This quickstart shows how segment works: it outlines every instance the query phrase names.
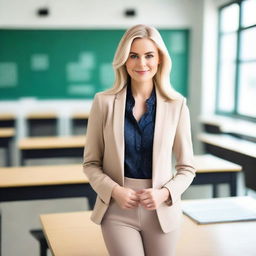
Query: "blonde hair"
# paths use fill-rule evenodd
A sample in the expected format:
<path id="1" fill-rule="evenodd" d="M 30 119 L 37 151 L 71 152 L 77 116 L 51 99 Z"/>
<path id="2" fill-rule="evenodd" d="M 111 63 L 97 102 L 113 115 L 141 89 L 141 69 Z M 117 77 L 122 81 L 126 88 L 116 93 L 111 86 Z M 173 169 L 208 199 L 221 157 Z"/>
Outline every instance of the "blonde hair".
<path id="1" fill-rule="evenodd" d="M 158 49 L 160 57 L 160 61 L 157 72 L 153 79 L 155 84 L 158 88 L 161 94 L 168 100 L 177 99 L 180 94 L 173 89 L 170 83 L 170 75 L 172 63 L 168 51 L 160 34 L 157 29 L 153 27 L 145 25 L 140 24 L 132 27 L 126 31 L 120 41 L 118 46 L 112 63 L 115 74 L 115 80 L 112 88 L 108 92 L 112 94 L 118 93 L 127 84 L 129 77 L 125 65 L 126 61 L 127 61 L 132 43 L 136 38 L 146 38 L 150 39 L 154 42 Z"/>

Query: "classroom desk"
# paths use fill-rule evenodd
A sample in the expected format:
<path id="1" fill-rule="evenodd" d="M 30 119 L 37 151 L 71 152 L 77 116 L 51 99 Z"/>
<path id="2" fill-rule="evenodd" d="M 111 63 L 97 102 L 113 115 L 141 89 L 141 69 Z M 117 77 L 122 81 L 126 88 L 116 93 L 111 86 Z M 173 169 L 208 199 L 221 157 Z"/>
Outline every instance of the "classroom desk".
<path id="1" fill-rule="evenodd" d="M 212 133 L 216 133 L 220 134 L 220 133 L 238 136 L 247 140 L 256 142 L 256 123 L 254 122 L 243 120 L 225 116 L 213 115 L 211 116 L 202 116 L 200 117 L 200 121 L 202 124 L 205 132 Z"/>
<path id="2" fill-rule="evenodd" d="M 96 198 L 96 194 L 88 182 L 88 180 L 82 170 L 82 166 L 78 164 L 79 165 L 51 166 L 38 166 L 18 167 L 0 168 L 0 203 L 3 202 L 27 200 L 51 199 L 56 198 L 85 197 L 88 199 L 90 209 L 93 208 Z M 0 256 L 1 254 L 1 240 L 0 241 Z M 1 215 L 0 217 L 0 231 L 1 229 Z M 0 237 L 1 238 L 1 232 Z"/>
<path id="3" fill-rule="evenodd" d="M 246 187 L 256 190 L 256 185 L 255 181 L 256 177 L 256 172 L 255 168 L 256 164 L 256 143 L 235 137 L 230 135 L 220 134 L 215 134 L 203 133 L 198 136 L 199 140 L 204 144 L 205 152 L 212 154 L 219 157 L 235 163 L 241 165 L 245 174 L 245 183 Z"/>
<path id="4" fill-rule="evenodd" d="M 71 118 L 72 126 L 72 134 L 85 134 L 88 122 L 89 114 L 90 113 L 85 112 L 83 113 L 77 113 L 73 114 Z"/>
<path id="5" fill-rule="evenodd" d="M 24 165 L 27 159 L 47 158 L 58 157 L 82 157 L 85 144 L 86 138 L 85 136 L 71 136 L 67 137 L 42 137 L 26 138 L 19 140 L 18 147 L 21 153 L 21 165 Z"/>
<path id="6" fill-rule="evenodd" d="M 75 113 L 72 115 L 72 119 L 77 120 L 87 120 L 89 117 L 89 113 L 87 112 L 82 112 L 84 113 L 81 112 L 79 113 Z"/>
<path id="7" fill-rule="evenodd" d="M 1 128 L 8 127 L 13 127 L 11 128 L 15 127 L 15 121 L 16 117 L 12 114 L 8 113 L 1 113 L 0 116 L 0 126 Z"/>
<path id="8" fill-rule="evenodd" d="M 13 128 L 0 128 L 0 147 L 5 149 L 5 153 L 6 165 L 9 166 L 11 165 L 11 143 L 15 135 L 15 129 Z"/>
<path id="9" fill-rule="evenodd" d="M 180 239 L 177 248 L 177 256 L 239 256 L 243 255 L 250 256 L 255 256 L 256 247 L 255 240 L 256 221 L 211 224 L 203 225 L 199 225 L 183 214 L 183 220 Z M 68 256 L 72 255 L 81 256 L 104 256 L 108 255 L 105 247 L 100 228 L 101 227 L 90 221 L 91 211 L 83 212 L 48 214 L 40 215 L 41 224 L 51 252 L 56 256 Z"/>
<path id="10" fill-rule="evenodd" d="M 184 215 L 184 222 L 182 226 L 182 233 L 181 238 L 178 244 L 177 252 L 177 256 L 240 256 L 244 255 L 249 256 L 255 256 L 256 248 L 255 239 L 256 221 L 251 221 L 231 222 L 212 224 L 202 225 L 198 225 L 188 217 Z M 252 202 L 256 210 L 256 200 L 249 200 L 244 201 L 244 197 L 237 197 L 237 199 L 250 204 L 250 209 Z M 198 200 L 192 200 L 196 202 Z M 182 201 L 185 203 L 187 201 Z M 186 200 L 189 202 L 190 200 Z"/>
<path id="11" fill-rule="evenodd" d="M 40 220 L 42 225 L 43 231 L 52 254 L 56 256 L 68 256 L 72 255 L 81 256 L 104 256 L 108 255 L 103 239 L 99 225 L 94 224 L 90 219 L 91 211 L 83 211 L 81 212 L 64 213 L 50 214 L 40 215 Z"/>
<path id="12" fill-rule="evenodd" d="M 38 166 L 31 166 L 0 168 L 0 202 L 13 201 L 46 199 L 76 197 L 87 197 L 91 209 L 95 203 L 96 195 L 89 184 L 88 180 L 82 170 L 82 166 L 79 164 L 75 165 L 68 165 Z"/>
<path id="13" fill-rule="evenodd" d="M 34 136 L 32 137 L 39 136 L 56 136 L 57 134 L 57 114 L 52 112 L 30 112 L 26 117 L 27 122 L 28 126 L 28 136 Z"/>
<path id="14" fill-rule="evenodd" d="M 223 183 L 228 183 L 230 188 L 230 196 L 237 196 L 237 173 L 242 170 L 241 166 L 220 158 L 209 154 L 204 155 L 195 155 L 194 157 L 196 170 L 197 170 L 195 179 L 193 180 L 192 185 L 200 185 L 209 184 L 213 185 L 213 197 L 217 197 L 217 185 Z"/>
<path id="15" fill-rule="evenodd" d="M 255 143 L 238 138 L 235 137 L 230 135 L 221 134 L 217 134 L 201 133 L 198 137 L 199 140 L 206 144 L 211 145 L 231 151 L 244 155 L 251 157 L 256 158 L 256 143 Z"/>

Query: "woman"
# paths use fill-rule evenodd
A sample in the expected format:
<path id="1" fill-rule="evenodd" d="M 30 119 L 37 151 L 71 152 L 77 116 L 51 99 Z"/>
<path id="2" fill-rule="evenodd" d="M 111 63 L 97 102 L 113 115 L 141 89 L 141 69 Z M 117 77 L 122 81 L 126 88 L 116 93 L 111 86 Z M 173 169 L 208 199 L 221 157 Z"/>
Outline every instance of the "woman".
<path id="1" fill-rule="evenodd" d="M 195 169 L 193 165 L 193 152 L 191 140 L 189 112 L 184 98 L 170 87 L 169 77 L 171 68 L 171 61 L 167 50 L 159 33 L 155 28 L 144 25 L 137 25 L 126 31 L 119 44 L 114 58 L 113 65 L 115 72 L 115 80 L 113 89 L 96 94 L 91 110 L 88 126 L 86 144 L 83 163 L 84 171 L 97 195 L 96 201 L 91 219 L 96 223 L 101 225 L 102 232 L 107 249 L 111 256 L 157 256 L 175 256 L 175 248 L 179 235 L 182 212 L 180 202 L 181 195 L 191 183 L 195 175 Z M 176 158 L 176 174 L 172 174 L 172 151 Z"/>

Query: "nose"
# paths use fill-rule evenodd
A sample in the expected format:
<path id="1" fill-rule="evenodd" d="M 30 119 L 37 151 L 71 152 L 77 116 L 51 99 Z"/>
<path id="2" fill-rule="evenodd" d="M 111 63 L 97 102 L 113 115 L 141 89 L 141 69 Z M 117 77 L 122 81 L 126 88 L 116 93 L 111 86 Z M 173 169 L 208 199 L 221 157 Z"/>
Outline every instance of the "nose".
<path id="1" fill-rule="evenodd" d="M 138 66 L 145 66 L 146 64 L 146 59 L 144 57 L 140 57 L 142 58 L 139 58 L 138 64 L 140 65 Z"/>

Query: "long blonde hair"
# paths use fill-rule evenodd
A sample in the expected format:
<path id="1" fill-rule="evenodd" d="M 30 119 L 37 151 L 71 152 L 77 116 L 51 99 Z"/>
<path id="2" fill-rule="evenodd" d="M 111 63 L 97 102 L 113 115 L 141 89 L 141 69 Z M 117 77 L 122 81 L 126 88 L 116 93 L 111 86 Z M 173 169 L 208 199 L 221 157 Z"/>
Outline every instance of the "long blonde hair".
<path id="1" fill-rule="evenodd" d="M 170 83 L 170 75 L 172 63 L 168 51 L 158 30 L 153 27 L 145 25 L 140 24 L 132 27 L 126 31 L 120 41 L 118 46 L 112 63 L 115 74 L 115 80 L 112 88 L 108 92 L 112 94 L 118 93 L 127 84 L 129 77 L 126 68 L 125 64 L 128 58 L 132 42 L 137 38 L 146 38 L 150 39 L 154 42 L 158 49 L 160 57 L 160 63 L 156 74 L 153 79 L 155 84 L 158 88 L 161 94 L 168 100 L 177 99 L 180 94 L 173 89 Z"/>

